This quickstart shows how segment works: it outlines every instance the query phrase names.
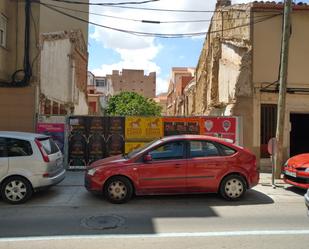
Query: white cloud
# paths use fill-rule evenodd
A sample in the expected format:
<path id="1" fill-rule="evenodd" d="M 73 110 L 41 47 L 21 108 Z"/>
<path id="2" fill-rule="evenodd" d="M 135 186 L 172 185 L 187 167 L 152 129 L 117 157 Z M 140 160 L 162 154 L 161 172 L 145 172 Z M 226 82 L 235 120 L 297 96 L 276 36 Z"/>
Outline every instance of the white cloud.
<path id="1" fill-rule="evenodd" d="M 157 95 L 161 93 L 164 93 L 168 91 L 168 87 L 169 83 L 168 79 L 164 79 L 159 77 L 157 77 L 156 82 L 156 93 Z"/>
<path id="2" fill-rule="evenodd" d="M 131 69 L 144 69 L 146 73 L 156 71 L 157 75 L 157 93 L 166 92 L 169 84 L 160 75 L 161 67 L 154 62 L 154 60 L 163 46 L 153 37 L 142 37 L 115 31 L 98 27 L 94 27 L 94 32 L 90 34 L 90 37 L 100 43 L 106 48 L 112 49 L 119 54 L 121 59 L 119 62 L 111 64 L 102 64 L 99 68 L 92 70 L 95 74 L 100 75 L 110 74 L 114 70 L 120 70 L 124 68 Z M 106 26 L 120 29 L 144 32 L 158 33 L 165 34 L 202 32 L 208 30 L 209 22 L 193 23 L 161 24 L 146 24 L 141 22 L 137 22 L 92 15 L 90 15 L 90 21 Z M 192 13 L 170 12 L 161 12 L 141 10 L 137 10 L 120 8 L 113 8 L 97 6 L 90 6 L 90 12 L 113 16 L 142 20 L 149 20 L 162 21 L 211 19 L 212 13 Z M 166 9 L 206 10 L 213 10 L 217 0 L 160 0 L 160 1 L 148 4 L 140 5 L 135 5 L 135 7 L 144 7 Z M 244 0 L 234 0 L 233 3 L 248 2 Z M 102 2 L 102 0 L 91 0 L 91 2 Z M 107 2 L 119 2 L 119 0 L 110 0 Z"/>

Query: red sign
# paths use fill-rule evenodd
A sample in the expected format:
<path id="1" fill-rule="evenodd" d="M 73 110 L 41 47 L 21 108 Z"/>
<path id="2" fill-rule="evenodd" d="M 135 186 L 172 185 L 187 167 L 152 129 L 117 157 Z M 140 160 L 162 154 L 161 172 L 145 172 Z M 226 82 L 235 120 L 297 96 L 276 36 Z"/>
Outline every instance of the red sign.
<path id="1" fill-rule="evenodd" d="M 229 139 L 233 141 L 233 143 L 235 143 L 237 134 L 236 125 L 237 121 L 236 117 L 202 117 L 201 120 L 200 129 L 201 129 L 200 133 L 204 135 L 214 136 L 217 137 Z"/>

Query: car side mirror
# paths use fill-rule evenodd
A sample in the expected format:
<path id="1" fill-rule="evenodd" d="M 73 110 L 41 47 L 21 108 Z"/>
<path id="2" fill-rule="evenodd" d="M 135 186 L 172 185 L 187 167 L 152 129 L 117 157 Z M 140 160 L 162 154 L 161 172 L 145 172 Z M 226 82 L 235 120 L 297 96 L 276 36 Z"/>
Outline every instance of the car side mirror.
<path id="1" fill-rule="evenodd" d="M 152 156 L 149 154 L 145 155 L 144 154 L 143 160 L 144 162 L 148 162 L 152 161 Z"/>

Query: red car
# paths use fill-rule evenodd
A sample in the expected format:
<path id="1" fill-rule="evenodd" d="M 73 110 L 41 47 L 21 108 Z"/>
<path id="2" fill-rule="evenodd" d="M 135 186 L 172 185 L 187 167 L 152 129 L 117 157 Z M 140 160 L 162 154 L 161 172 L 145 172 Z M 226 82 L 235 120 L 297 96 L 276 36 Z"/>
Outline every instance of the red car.
<path id="1" fill-rule="evenodd" d="M 300 154 L 290 158 L 286 163 L 283 168 L 284 180 L 287 183 L 303 189 L 309 189 L 309 153 L 305 154 Z"/>
<path id="2" fill-rule="evenodd" d="M 85 174 L 85 186 L 89 191 L 103 193 L 108 200 L 113 203 L 123 203 L 129 200 L 133 195 L 175 194 L 186 193 L 215 193 L 219 192 L 223 197 L 229 200 L 236 200 L 243 196 L 246 190 L 258 184 L 259 174 L 256 167 L 256 156 L 244 148 L 232 144 L 221 139 L 217 138 L 199 135 L 179 135 L 167 137 L 154 141 L 143 147 L 126 155 L 122 155 L 111 157 L 94 162 L 87 170 Z"/>

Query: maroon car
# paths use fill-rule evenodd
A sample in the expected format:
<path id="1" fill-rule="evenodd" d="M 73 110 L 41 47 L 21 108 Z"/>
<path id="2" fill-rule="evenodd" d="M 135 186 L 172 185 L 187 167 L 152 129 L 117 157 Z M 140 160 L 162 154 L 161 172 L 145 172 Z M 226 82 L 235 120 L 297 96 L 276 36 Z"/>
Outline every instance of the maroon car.
<path id="1" fill-rule="evenodd" d="M 175 194 L 186 193 L 215 193 L 219 192 L 223 197 L 229 200 L 236 200 L 242 197 L 247 189 L 251 188 L 258 184 L 259 176 L 256 165 L 256 159 L 255 155 L 243 148 L 217 138 L 199 135 L 178 135 L 156 140 L 143 147 L 128 154 L 111 157 L 94 162 L 91 166 L 87 168 L 85 175 L 85 186 L 89 191 L 103 193 L 108 200 L 113 203 L 123 203 L 129 200 L 133 195 Z"/>

